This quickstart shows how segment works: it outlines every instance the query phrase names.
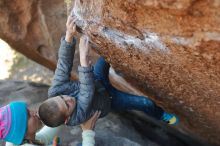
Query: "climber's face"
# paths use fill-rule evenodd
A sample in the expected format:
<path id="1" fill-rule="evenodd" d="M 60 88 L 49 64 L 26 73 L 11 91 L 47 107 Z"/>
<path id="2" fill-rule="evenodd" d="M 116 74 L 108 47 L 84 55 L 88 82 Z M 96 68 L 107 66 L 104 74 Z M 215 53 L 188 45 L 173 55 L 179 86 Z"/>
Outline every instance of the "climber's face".
<path id="1" fill-rule="evenodd" d="M 75 98 L 65 95 L 61 95 L 57 96 L 53 98 L 50 99 L 54 101 L 57 103 L 57 104 L 61 112 L 65 114 L 66 117 L 69 117 L 72 113 L 76 105 L 76 103 Z M 49 98 L 48 100 L 50 100 Z"/>

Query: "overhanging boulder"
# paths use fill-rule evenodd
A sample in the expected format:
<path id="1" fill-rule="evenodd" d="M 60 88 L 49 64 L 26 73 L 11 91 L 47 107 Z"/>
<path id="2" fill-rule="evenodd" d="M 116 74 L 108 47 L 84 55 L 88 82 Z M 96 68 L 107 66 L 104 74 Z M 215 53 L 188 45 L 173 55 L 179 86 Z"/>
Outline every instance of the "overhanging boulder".
<path id="1" fill-rule="evenodd" d="M 136 86 L 142 89 L 146 93 L 150 91 L 154 96 L 151 97 L 166 109 L 179 115 L 184 126 L 201 136 L 207 138 L 214 143 L 219 143 L 220 125 L 220 51 L 220 1 L 198 1 L 190 0 L 184 1 L 170 0 L 166 1 L 150 0 L 76 0 L 72 13 L 77 16 L 79 20 L 77 24 L 81 27 L 83 31 L 90 35 L 91 39 L 99 47 L 95 50 L 101 55 L 106 57 L 116 70 L 123 72 L 124 76 Z"/>

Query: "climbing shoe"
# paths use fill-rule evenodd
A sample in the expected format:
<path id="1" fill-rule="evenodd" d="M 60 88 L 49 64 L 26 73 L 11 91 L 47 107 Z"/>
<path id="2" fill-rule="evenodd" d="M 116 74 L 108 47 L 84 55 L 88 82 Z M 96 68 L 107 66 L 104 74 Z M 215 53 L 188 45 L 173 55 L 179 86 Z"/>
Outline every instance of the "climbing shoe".
<path id="1" fill-rule="evenodd" d="M 178 117 L 173 114 L 165 112 L 164 112 L 162 116 L 161 120 L 169 124 L 170 125 L 176 125 L 180 122 L 179 121 Z"/>

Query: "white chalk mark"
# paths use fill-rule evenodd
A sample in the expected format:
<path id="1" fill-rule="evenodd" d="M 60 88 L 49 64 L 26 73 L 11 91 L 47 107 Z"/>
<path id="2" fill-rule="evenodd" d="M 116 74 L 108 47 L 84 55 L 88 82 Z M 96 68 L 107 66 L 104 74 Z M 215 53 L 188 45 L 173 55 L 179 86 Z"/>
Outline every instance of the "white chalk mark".
<path id="1" fill-rule="evenodd" d="M 144 33 L 144 39 L 141 39 L 135 36 L 133 36 L 119 32 L 119 31 L 108 28 L 103 28 L 101 32 L 104 37 L 105 35 L 105 38 L 110 40 L 115 43 L 118 47 L 122 48 L 126 48 L 125 49 L 129 47 L 141 50 L 145 52 L 145 53 L 151 50 L 157 50 L 165 52 L 169 52 L 169 50 L 162 42 L 159 37 L 156 33 Z"/>

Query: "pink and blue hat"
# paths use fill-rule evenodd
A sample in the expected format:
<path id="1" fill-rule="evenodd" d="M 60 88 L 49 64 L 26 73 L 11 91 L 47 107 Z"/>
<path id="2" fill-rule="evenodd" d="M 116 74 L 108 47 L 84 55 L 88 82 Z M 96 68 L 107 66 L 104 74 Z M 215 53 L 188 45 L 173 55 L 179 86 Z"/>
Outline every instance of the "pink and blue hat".
<path id="1" fill-rule="evenodd" d="M 24 102 L 11 102 L 11 103 L 1 108 L 0 109 L 0 139 L 19 145 L 20 144 L 22 144 L 27 128 L 28 119 L 27 112 L 27 104 Z"/>

